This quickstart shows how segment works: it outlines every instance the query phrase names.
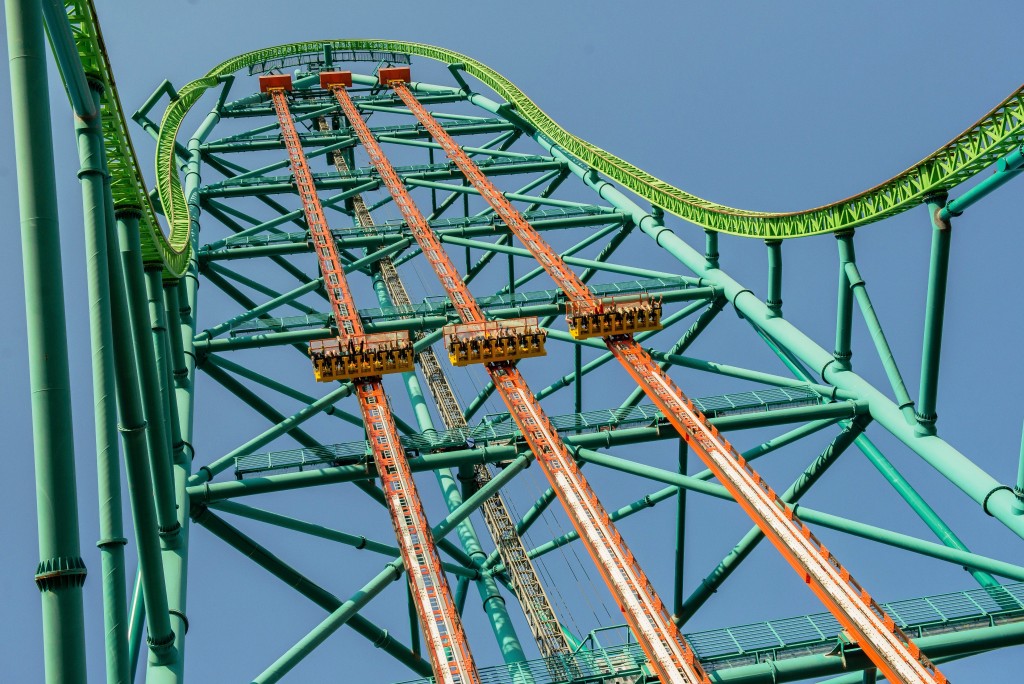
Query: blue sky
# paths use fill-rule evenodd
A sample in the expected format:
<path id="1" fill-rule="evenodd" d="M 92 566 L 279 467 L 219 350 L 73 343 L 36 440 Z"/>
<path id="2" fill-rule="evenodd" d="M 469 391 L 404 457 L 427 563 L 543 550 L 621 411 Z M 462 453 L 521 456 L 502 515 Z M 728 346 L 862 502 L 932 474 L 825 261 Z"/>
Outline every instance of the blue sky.
<path id="1" fill-rule="evenodd" d="M 165 77 L 180 86 L 231 55 L 272 44 L 319 38 L 374 37 L 406 39 L 441 45 L 473 56 L 508 76 L 566 129 L 689 191 L 724 204 L 758 210 L 793 210 L 824 204 L 867 188 L 913 164 L 965 128 L 1024 81 L 1016 53 L 1024 10 L 1017 2 L 992 3 L 967 11 L 962 3 L 865 3 L 854 7 L 813 3 L 720 3 L 714 4 L 577 2 L 344 4 L 312 1 L 290 8 L 271 2 L 185 4 L 97 2 L 125 110 L 132 113 Z M 1020 440 L 1022 365 L 1012 346 L 1024 330 L 1017 312 L 1020 180 L 983 202 L 955 223 L 939 404 L 940 434 L 1000 481 L 1012 482 Z M 29 400 L 9 96 L 0 97 L 0 195 L 8 209 L 8 248 L 0 252 L 0 288 L 9 293 L 0 356 L 9 494 L 0 500 L 0 536 L 8 545 L 0 569 L 9 626 L 0 642 L 0 657 L 11 681 L 39 681 L 43 675 L 38 596 L 31 579 L 36 562 Z M 188 673 L 194 681 L 235 681 L 256 675 L 323 617 L 319 611 L 200 529 L 195 529 L 190 587 Z M 51 90 L 64 254 L 83 553 L 90 571 L 86 595 L 90 679 L 102 680 L 102 630 L 87 324 L 77 163 L 66 100 L 53 69 Z M 916 389 L 929 235 L 923 208 L 858 232 L 859 263 L 909 386 Z M 820 610 L 770 548 L 760 548 L 686 629 L 720 627 Z M 892 599 L 971 588 L 973 580 L 959 569 L 826 532 L 826 542 L 878 598 Z M 1009 562 L 1024 562 L 1021 543 L 907 449 L 877 430 L 868 432 L 974 550 Z M 806 498 L 809 506 L 932 539 L 859 453 L 850 451 Z M 835 246 L 827 236 L 785 244 L 785 315 L 827 349 L 831 345 L 835 302 Z M 237 523 L 344 597 L 377 572 L 384 559 Z M 412 676 L 343 629 L 296 670 L 295 681 L 398 681 Z M 733 506 L 692 496 L 685 582 L 688 592 L 750 525 Z M 621 620 L 593 570 L 584 575 L 586 554 L 579 548 L 544 562 L 580 632 Z M 250 503 L 386 539 L 387 517 L 344 490 L 335 499 L 290 497 Z M 264 425 L 240 407 L 212 416 L 225 393 L 200 375 L 197 441 L 200 462 L 218 457 Z M 620 526 L 664 596 L 670 596 L 673 509 L 667 503 Z M 691 351 L 702 357 L 783 372 L 730 310 Z M 723 268 L 763 297 L 766 267 L 761 242 L 722 239 Z M 942 668 L 955 682 L 1006 681 L 1024 654 L 1021 646 Z M 405 594 L 397 583 L 366 611 L 368 616 L 407 640 Z M 626 375 L 615 368 L 586 386 L 585 409 L 616 407 L 629 391 Z M 658 487 L 596 470 L 591 479 L 611 509 Z M 771 482 L 789 481 L 828 441 L 825 435 L 762 466 Z M 500 662 L 474 591 L 465 612 L 480 664 Z M 668 270 L 680 266 L 635 235 L 620 252 L 620 260 Z M 862 325 L 853 338 L 857 370 L 881 388 L 886 384 Z M 750 388 L 677 370 L 672 375 L 688 392 L 700 396 Z M 538 388 L 572 363 L 564 350 L 525 368 Z M 675 450 L 662 446 L 616 453 L 667 466 Z M 538 468 L 530 468 L 513 497 L 521 506 L 543 486 Z M 202 325 L 217 323 L 231 312 L 215 301 L 212 286 L 200 312 Z M 354 431 L 318 422 L 325 443 L 358 439 Z M 132 131 L 150 181 L 152 144 L 141 130 Z M 565 531 L 565 519 L 553 514 L 532 541 Z M 411 277 L 413 290 L 437 292 L 422 264 Z M 455 373 L 461 395 L 471 396 L 481 374 Z M 419 482 L 433 517 L 438 502 L 428 475 Z M 566 412 L 572 396 L 556 396 L 544 405 L 551 414 Z M 676 233 L 696 245 L 701 231 L 675 220 Z M 743 449 L 771 434 L 750 432 L 733 439 Z M 417 71 L 439 82 L 442 70 L 417 61 Z M 403 396 L 395 409 L 409 415 Z M 295 381 L 312 392 L 308 376 Z M 550 286 L 540 278 L 528 290 Z"/>

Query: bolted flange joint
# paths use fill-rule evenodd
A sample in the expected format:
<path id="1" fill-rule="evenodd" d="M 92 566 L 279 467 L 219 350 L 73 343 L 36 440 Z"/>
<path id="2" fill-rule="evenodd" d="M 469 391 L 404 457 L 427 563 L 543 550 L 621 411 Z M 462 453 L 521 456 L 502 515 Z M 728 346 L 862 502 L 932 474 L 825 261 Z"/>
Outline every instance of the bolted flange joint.
<path id="1" fill-rule="evenodd" d="M 58 557 L 40 561 L 34 577 L 37 587 L 41 592 L 58 590 L 73 587 L 82 587 L 86 581 L 87 571 L 84 561 L 81 557 L 69 558 Z"/>

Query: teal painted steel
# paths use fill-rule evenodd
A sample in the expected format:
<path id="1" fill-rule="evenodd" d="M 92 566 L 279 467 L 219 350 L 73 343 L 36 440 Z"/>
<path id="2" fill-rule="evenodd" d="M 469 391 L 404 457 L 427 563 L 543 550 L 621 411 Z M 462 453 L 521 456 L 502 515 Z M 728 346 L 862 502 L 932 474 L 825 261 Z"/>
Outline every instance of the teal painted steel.
<path id="1" fill-rule="evenodd" d="M 107 213 L 113 209 L 106 205 L 106 164 L 100 120 L 95 115 L 90 119 L 76 118 L 85 221 L 86 263 L 93 373 L 93 406 L 96 437 L 96 469 L 100 507 L 99 542 L 103 583 L 104 631 L 107 681 L 111 683 L 129 681 L 127 594 L 124 547 L 127 542 L 123 528 L 113 353 L 107 255 Z M 96 115 L 99 111 L 99 93 L 89 93 Z"/>
<path id="2" fill-rule="evenodd" d="M 925 312 L 924 337 L 922 345 L 920 388 L 916 416 L 926 433 L 934 434 L 935 429 L 939 366 L 945 308 L 946 288 L 952 228 L 951 219 L 940 219 L 940 210 L 946 199 L 945 194 L 928 199 L 926 204 L 932 227 L 932 240 L 929 271 L 928 291 Z"/>
<path id="3" fill-rule="evenodd" d="M 39 555 L 35 578 L 41 599 L 45 672 L 47 682 L 85 682 L 86 660 L 82 588 L 87 574 L 80 547 L 62 269 L 43 22 L 39 0 L 11 0 L 5 4 L 17 176 L 27 326 Z"/>

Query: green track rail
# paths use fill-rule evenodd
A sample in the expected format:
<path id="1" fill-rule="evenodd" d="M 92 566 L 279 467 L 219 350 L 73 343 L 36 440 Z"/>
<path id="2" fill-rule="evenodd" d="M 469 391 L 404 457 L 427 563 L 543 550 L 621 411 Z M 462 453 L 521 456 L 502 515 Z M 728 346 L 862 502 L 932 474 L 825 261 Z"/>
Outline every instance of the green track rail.
<path id="1" fill-rule="evenodd" d="M 181 276 L 189 259 L 187 225 L 183 235 L 173 235 L 170 242 L 164 237 L 152 206 L 127 127 L 128 121 L 123 112 L 92 0 L 66 0 L 64 5 L 86 76 L 102 83 L 101 109 L 103 137 L 111 182 L 111 188 L 115 207 L 136 207 L 141 210 L 140 227 L 143 259 L 148 263 L 163 262 L 170 275 Z"/>
<path id="2" fill-rule="evenodd" d="M 1018 89 L 974 124 L 930 156 L 883 183 L 851 197 L 830 204 L 798 212 L 775 213 L 747 211 L 717 204 L 690 194 L 569 133 L 556 123 L 508 79 L 480 62 L 456 52 L 429 45 L 401 41 L 349 39 L 302 42 L 271 47 L 235 56 L 180 89 L 161 120 L 156 157 L 157 190 L 170 226 L 167 237 L 158 228 L 127 133 L 112 76 L 90 0 L 70 0 L 66 4 L 72 14 L 80 53 L 87 69 L 95 69 L 109 87 L 104 109 L 109 157 L 115 177 L 115 202 L 139 204 L 144 210 L 142 240 L 144 260 L 162 262 L 169 277 L 181 276 L 187 263 L 191 221 L 175 158 L 175 143 L 182 121 L 199 98 L 224 76 L 267 60 L 321 52 L 327 44 L 335 51 L 362 50 L 387 51 L 437 60 L 474 76 L 513 106 L 516 117 L 592 168 L 664 210 L 710 230 L 753 238 L 794 238 L 853 228 L 874 222 L 915 207 L 931 194 L 948 190 L 975 175 L 1024 142 L 1024 86 Z"/>

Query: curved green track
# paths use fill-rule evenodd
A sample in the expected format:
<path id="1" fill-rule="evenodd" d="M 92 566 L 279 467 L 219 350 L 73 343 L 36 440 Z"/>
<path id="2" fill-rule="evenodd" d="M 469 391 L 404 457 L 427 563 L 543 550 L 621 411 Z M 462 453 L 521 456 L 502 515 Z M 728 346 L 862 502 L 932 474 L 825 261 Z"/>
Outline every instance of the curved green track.
<path id="1" fill-rule="evenodd" d="M 509 80 L 482 63 L 457 52 L 424 44 L 389 40 L 329 40 L 286 44 L 246 53 L 223 62 L 202 77 L 184 86 L 164 113 L 157 142 L 156 173 L 159 196 L 170 226 L 167 237 L 158 230 L 124 125 L 101 39 L 81 42 L 79 48 L 99 50 L 86 63 L 103 67 L 116 107 L 104 108 L 104 115 L 118 123 L 110 128 L 123 138 L 114 146 L 108 138 L 108 157 L 124 171 L 125 197 L 145 210 L 142 232 L 143 259 L 163 263 L 170 277 L 180 276 L 187 266 L 191 219 L 179 176 L 174 147 L 180 125 L 194 103 L 222 77 L 253 64 L 275 58 L 321 52 L 327 43 L 335 50 L 371 50 L 395 52 L 429 58 L 450 65 L 458 65 L 512 104 L 520 117 L 559 146 L 599 172 L 664 210 L 705 228 L 734 235 L 761 238 L 794 238 L 858 227 L 897 214 L 920 204 L 925 197 L 951 188 L 983 170 L 1024 141 L 1024 87 L 1017 90 L 978 121 L 943 147 L 907 170 L 866 191 L 831 204 L 798 212 L 778 213 L 754 212 L 716 204 L 688 193 L 569 133 L 555 122 Z M 134 192 L 127 193 L 127 174 L 134 171 Z M 68 1 L 68 7 L 92 4 L 86 0 Z M 127 201 L 115 189 L 115 202 Z M 96 29 L 78 35 L 99 36 Z"/>

